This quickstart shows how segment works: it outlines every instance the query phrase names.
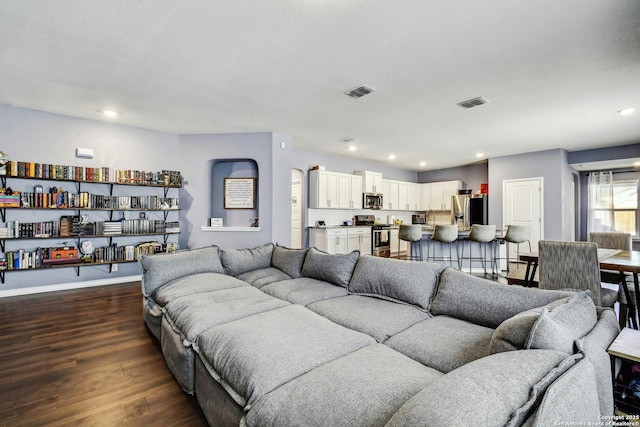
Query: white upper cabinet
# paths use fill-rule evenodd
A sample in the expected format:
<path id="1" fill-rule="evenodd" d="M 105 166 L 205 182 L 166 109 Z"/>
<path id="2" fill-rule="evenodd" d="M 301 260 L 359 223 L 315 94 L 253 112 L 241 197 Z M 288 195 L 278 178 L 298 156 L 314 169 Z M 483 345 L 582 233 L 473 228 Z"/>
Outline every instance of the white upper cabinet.
<path id="1" fill-rule="evenodd" d="M 338 196 L 338 188 L 339 184 L 338 179 L 338 173 L 334 172 L 318 170 L 311 170 L 309 173 L 309 182 L 310 186 L 309 197 L 309 204 L 310 208 L 337 208 L 339 203 Z"/>
<path id="2" fill-rule="evenodd" d="M 462 188 L 462 181 L 458 180 L 453 181 L 447 181 L 430 183 L 431 194 L 429 210 L 451 210 L 451 196 L 457 194 L 458 190 Z"/>
<path id="3" fill-rule="evenodd" d="M 420 184 L 421 188 L 422 195 L 421 202 L 421 210 L 428 211 L 428 210 L 432 210 L 431 205 L 431 201 L 432 187 L 431 183 L 423 183 L 425 184 Z"/>
<path id="4" fill-rule="evenodd" d="M 362 209 L 362 177 L 354 175 L 328 171 L 312 170 L 309 173 L 310 188 L 309 193 L 309 208 L 356 209 Z"/>
<path id="5" fill-rule="evenodd" d="M 392 210 L 399 210 L 399 182 L 394 180 L 389 180 L 383 179 L 381 187 L 382 187 L 383 201 L 383 209 Z"/>
<path id="6" fill-rule="evenodd" d="M 362 191 L 366 193 L 382 193 L 382 175 L 380 172 L 364 171 L 357 171 L 353 174 L 358 175 L 363 177 L 363 183 Z"/>

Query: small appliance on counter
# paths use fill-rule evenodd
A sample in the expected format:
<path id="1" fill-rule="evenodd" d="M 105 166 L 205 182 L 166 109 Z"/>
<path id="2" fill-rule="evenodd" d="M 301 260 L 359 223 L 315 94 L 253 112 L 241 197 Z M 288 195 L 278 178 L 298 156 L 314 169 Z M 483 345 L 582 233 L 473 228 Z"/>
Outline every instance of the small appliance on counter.
<path id="1" fill-rule="evenodd" d="M 355 225 L 358 226 L 371 226 L 375 224 L 375 216 L 373 215 L 356 215 L 355 218 Z"/>
<path id="2" fill-rule="evenodd" d="M 379 193 L 363 193 L 363 208 L 368 209 L 382 209 L 383 205 L 383 195 Z"/>
<path id="3" fill-rule="evenodd" d="M 412 224 L 421 224 L 426 225 L 427 223 L 427 214 L 425 213 L 421 213 L 423 214 L 413 214 L 412 217 Z"/>

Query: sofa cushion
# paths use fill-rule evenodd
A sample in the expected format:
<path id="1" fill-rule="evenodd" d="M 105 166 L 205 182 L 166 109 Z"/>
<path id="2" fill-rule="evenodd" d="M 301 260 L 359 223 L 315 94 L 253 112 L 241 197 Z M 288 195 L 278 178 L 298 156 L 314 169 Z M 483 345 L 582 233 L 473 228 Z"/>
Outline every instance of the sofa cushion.
<path id="1" fill-rule="evenodd" d="M 198 294 L 226 289 L 241 287 L 249 287 L 250 285 L 233 277 L 225 275 L 224 273 L 199 273 L 179 278 L 162 287 L 157 289 L 153 297 L 158 304 L 163 307 L 171 300 L 184 296 Z"/>
<path id="2" fill-rule="evenodd" d="M 444 268 L 444 264 L 427 262 L 416 262 L 365 255 L 359 259 L 348 287 L 349 293 L 376 297 L 396 302 L 413 305 L 427 311 L 440 275 Z"/>
<path id="3" fill-rule="evenodd" d="M 257 313 L 271 310 L 289 305 L 288 302 L 270 296 L 251 286 L 247 286 L 194 295 L 189 295 L 172 300 L 164 308 L 165 316 L 172 326 L 174 331 L 180 334 L 184 345 L 188 345 L 195 341 L 198 335 L 211 327 L 222 324 Z"/>
<path id="4" fill-rule="evenodd" d="M 244 426 L 330 426 L 334 427 L 371 426 L 381 426 L 409 399 L 442 374 L 424 366 L 380 344 L 373 344 L 320 366 L 279 387 L 259 400 L 248 412 L 244 420 Z"/>
<path id="5" fill-rule="evenodd" d="M 340 326 L 298 305 L 291 305 L 285 307 L 257 314 L 211 328 L 200 335 L 194 347 L 213 379 L 219 382 L 236 401 L 247 410 L 258 400 L 269 392 L 316 367 L 374 343 L 373 339 L 365 335 Z"/>
<path id="6" fill-rule="evenodd" d="M 273 267 L 267 267 L 249 271 L 240 274 L 235 278 L 246 282 L 259 289 L 267 284 L 283 280 L 287 280 L 291 279 L 291 276 L 277 268 Z"/>
<path id="7" fill-rule="evenodd" d="M 139 264 L 142 270 L 142 293 L 146 296 L 151 296 L 160 287 L 176 279 L 193 274 L 202 273 L 224 273 L 225 271 L 221 263 L 219 249 L 216 245 L 202 248 L 182 250 L 172 253 L 168 253 L 149 255 L 143 254 L 139 259 Z"/>
<path id="8" fill-rule="evenodd" d="M 584 336 L 597 322 L 596 309 L 587 292 L 583 292 L 572 297 L 566 297 L 543 306 L 530 309 L 516 315 L 502 322 L 495 331 L 491 340 L 489 351 L 493 353 L 531 348 L 548 348 L 573 353 L 573 340 Z M 558 345 L 549 347 L 541 347 L 546 341 L 555 339 L 561 340 Z M 540 328 L 535 331 L 534 326 L 539 323 Z M 531 342 L 537 347 L 531 347 Z"/>
<path id="9" fill-rule="evenodd" d="M 352 276 L 355 267 L 360 255 L 359 251 L 354 251 L 348 254 L 330 254 L 320 251 L 315 248 L 310 248 L 304 262 L 301 274 L 303 276 L 325 281 L 340 286 L 347 287 Z"/>
<path id="10" fill-rule="evenodd" d="M 310 278 L 302 277 L 300 278 L 280 281 L 269 284 L 260 288 L 260 290 L 270 295 L 287 301 L 294 304 L 307 305 L 314 302 L 348 295 L 347 291 L 344 287 L 335 285 L 327 282 Z"/>
<path id="11" fill-rule="evenodd" d="M 429 308 L 434 315 L 445 315 L 456 318 L 469 321 L 476 324 L 492 328 L 496 328 L 505 320 L 517 314 L 532 308 L 542 306 L 559 299 L 574 295 L 576 292 L 546 290 L 516 286 L 511 286 L 476 277 L 452 268 L 446 268 L 441 275 L 440 281 L 435 295 Z"/>
<path id="12" fill-rule="evenodd" d="M 392 427 L 419 426 L 432 426 L 467 427 L 472 419 L 472 424 L 480 426 L 520 426 L 527 417 L 539 404 L 546 390 L 553 381 L 573 366 L 582 356 L 546 350 L 530 350 L 498 353 L 471 362 L 435 380 L 398 410 L 385 426 Z"/>
<path id="13" fill-rule="evenodd" d="M 409 357 L 425 365 L 445 373 L 449 372 L 474 360 L 479 359 L 488 355 L 489 343 L 494 330 L 465 321 L 445 316 L 436 316 L 416 324 L 386 340 L 384 344 Z"/>
<path id="14" fill-rule="evenodd" d="M 544 349 L 559 350 L 568 353 L 574 353 L 574 342 L 588 333 L 595 325 L 597 321 L 596 309 L 589 292 L 582 292 L 562 302 L 545 306 L 532 328 L 525 344 L 526 349 Z"/>
<path id="15" fill-rule="evenodd" d="M 343 326 L 369 335 L 381 342 L 417 323 L 430 317 L 429 314 L 413 306 L 394 303 L 376 298 L 357 295 L 349 295 L 342 297 L 329 299 L 312 303 L 306 306 L 311 310 Z"/>
<path id="16" fill-rule="evenodd" d="M 291 278 L 297 278 L 301 276 L 302 267 L 304 263 L 308 250 L 309 249 L 294 249 L 288 248 L 278 245 L 276 245 L 273 252 L 271 262 L 272 266 L 291 276 Z"/>
<path id="17" fill-rule="evenodd" d="M 235 249 L 221 248 L 220 257 L 226 273 L 234 277 L 245 272 L 262 268 L 270 267 L 272 254 L 274 247 L 272 243 L 262 245 L 253 248 L 239 249 Z"/>

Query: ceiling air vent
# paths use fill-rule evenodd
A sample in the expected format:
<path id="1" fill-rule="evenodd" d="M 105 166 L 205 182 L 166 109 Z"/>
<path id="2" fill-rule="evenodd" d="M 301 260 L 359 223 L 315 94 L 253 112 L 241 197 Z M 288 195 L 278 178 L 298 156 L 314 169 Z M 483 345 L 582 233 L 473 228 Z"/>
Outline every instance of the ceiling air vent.
<path id="1" fill-rule="evenodd" d="M 468 109 L 479 106 L 485 104 L 489 102 L 488 100 L 482 97 L 478 97 L 472 99 L 461 102 L 456 105 L 458 105 L 463 108 Z"/>
<path id="2" fill-rule="evenodd" d="M 360 98 L 375 91 L 375 89 L 369 86 L 365 85 L 360 85 L 362 86 L 357 87 L 346 92 L 344 93 L 347 95 L 353 98 Z"/>

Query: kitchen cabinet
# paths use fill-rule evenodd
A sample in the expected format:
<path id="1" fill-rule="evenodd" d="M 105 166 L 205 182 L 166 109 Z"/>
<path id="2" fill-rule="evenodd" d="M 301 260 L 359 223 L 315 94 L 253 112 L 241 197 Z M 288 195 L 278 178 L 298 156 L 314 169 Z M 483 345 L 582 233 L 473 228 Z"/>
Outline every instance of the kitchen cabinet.
<path id="1" fill-rule="evenodd" d="M 453 181 L 447 181 L 430 183 L 431 191 L 430 206 L 430 210 L 451 210 L 451 196 L 457 194 L 458 190 L 462 188 L 462 181 L 458 180 Z"/>
<path id="2" fill-rule="evenodd" d="M 394 258 L 398 257 L 398 253 L 399 251 L 401 256 L 408 254 L 408 241 L 399 241 L 399 229 L 395 228 L 390 229 L 390 249 L 391 257 Z"/>
<path id="3" fill-rule="evenodd" d="M 425 184 L 420 184 L 422 196 L 421 199 L 421 209 L 419 210 L 427 211 L 432 210 L 431 205 L 431 200 L 432 188 L 431 183 L 423 183 Z"/>
<path id="4" fill-rule="evenodd" d="M 389 180 L 383 179 L 381 185 L 383 197 L 383 209 L 392 210 L 399 210 L 399 182 L 394 180 Z"/>
<path id="5" fill-rule="evenodd" d="M 350 174 L 345 174 L 331 171 L 311 170 L 309 173 L 310 189 L 309 194 L 309 208 L 356 209 L 362 209 L 362 177 Z"/>
<path id="6" fill-rule="evenodd" d="M 310 186 L 309 197 L 309 204 L 310 208 L 338 208 L 338 173 L 334 172 L 317 170 L 311 170 L 309 173 L 309 182 Z"/>
<path id="7" fill-rule="evenodd" d="M 332 254 L 345 254 L 349 252 L 348 247 L 348 233 L 346 228 L 311 228 L 309 235 L 309 243 L 311 247 L 315 247 L 320 250 Z"/>
<path id="8" fill-rule="evenodd" d="M 362 209 L 362 177 L 357 175 L 347 174 L 338 174 L 338 208 L 345 209 Z"/>
<path id="9" fill-rule="evenodd" d="M 362 191 L 368 193 L 382 193 L 382 175 L 380 172 L 366 171 L 357 171 L 353 173 L 356 175 L 362 176 L 363 180 L 362 185 Z"/>
<path id="10" fill-rule="evenodd" d="M 400 210 L 407 210 L 416 211 L 420 210 L 421 206 L 421 191 L 420 184 L 408 182 L 399 181 L 399 198 L 398 205 Z"/>
<path id="11" fill-rule="evenodd" d="M 361 255 L 372 255 L 372 236 L 371 227 L 355 227 L 353 228 L 347 228 L 347 251 L 351 252 L 355 250 L 359 250 Z"/>

